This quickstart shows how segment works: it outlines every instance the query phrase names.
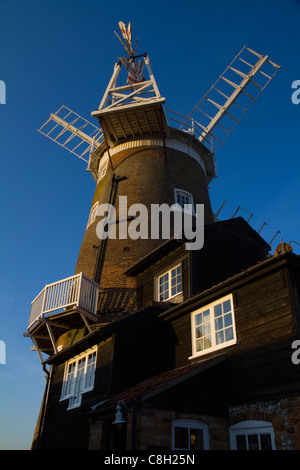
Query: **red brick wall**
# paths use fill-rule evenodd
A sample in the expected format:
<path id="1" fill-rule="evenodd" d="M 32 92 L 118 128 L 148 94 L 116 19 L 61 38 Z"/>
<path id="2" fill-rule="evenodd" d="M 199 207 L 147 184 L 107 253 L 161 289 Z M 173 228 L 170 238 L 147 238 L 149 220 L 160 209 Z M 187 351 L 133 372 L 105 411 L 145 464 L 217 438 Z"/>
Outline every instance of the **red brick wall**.
<path id="1" fill-rule="evenodd" d="M 148 448 L 148 445 L 155 446 L 162 446 L 171 449 L 172 445 L 172 422 L 176 419 L 191 419 L 200 421 L 207 424 L 209 427 L 210 441 L 210 449 L 213 450 L 228 449 L 227 428 L 227 424 L 224 418 L 205 416 L 204 415 L 183 413 L 165 410 L 147 409 L 145 408 L 138 412 L 137 423 L 137 437 L 136 446 L 137 450 L 144 450 Z M 127 427 L 130 431 L 130 426 Z"/>
<path id="2" fill-rule="evenodd" d="M 104 422 L 99 420 L 100 421 L 91 422 L 90 428 L 89 441 L 89 445 L 88 449 L 91 450 L 97 450 L 101 449 L 103 425 Z"/>
<path id="3" fill-rule="evenodd" d="M 164 149 L 160 147 L 140 147 L 124 150 L 112 156 L 113 168 L 109 165 L 105 176 L 97 185 L 91 207 L 97 202 L 103 204 L 108 202 L 113 174 L 127 178 L 117 183 L 116 200 L 111 202 L 115 207 L 118 219 L 118 206 L 119 196 L 127 196 L 128 209 L 134 203 L 144 204 L 150 213 L 150 205 L 166 203 L 170 206 L 174 203 L 174 188 L 185 190 L 193 194 L 194 203 L 205 204 L 205 218 L 208 223 L 213 220 L 205 175 L 202 168 L 192 157 L 173 149 L 167 149 L 168 163 L 165 162 Z M 128 238 L 124 240 L 116 239 L 108 239 L 105 254 L 105 259 L 100 284 L 106 287 L 136 287 L 135 279 L 123 275 L 124 271 L 159 245 L 165 240 L 142 239 L 134 240 Z M 78 258 L 75 273 L 82 272 L 93 279 L 100 239 L 96 235 L 96 226 L 100 217 L 86 229 Z"/>
<path id="4" fill-rule="evenodd" d="M 137 410 L 136 435 L 136 450 L 147 450 L 148 446 L 159 446 L 171 449 L 172 443 L 172 422 L 176 419 L 191 419 L 200 421 L 207 424 L 209 428 L 209 446 L 210 450 L 229 450 L 229 429 L 230 425 L 246 420 L 262 420 L 269 421 L 273 426 L 275 437 L 276 450 L 300 450 L 300 396 L 295 396 L 276 401 L 261 402 L 242 406 L 233 407 L 228 410 L 229 418 L 216 417 L 187 413 L 182 413 L 173 411 L 145 408 Z M 91 423 L 89 449 L 100 449 L 102 437 L 102 421 L 98 421 Z M 130 412 L 127 417 L 127 440 L 126 449 L 130 451 L 131 447 L 132 416 Z"/>

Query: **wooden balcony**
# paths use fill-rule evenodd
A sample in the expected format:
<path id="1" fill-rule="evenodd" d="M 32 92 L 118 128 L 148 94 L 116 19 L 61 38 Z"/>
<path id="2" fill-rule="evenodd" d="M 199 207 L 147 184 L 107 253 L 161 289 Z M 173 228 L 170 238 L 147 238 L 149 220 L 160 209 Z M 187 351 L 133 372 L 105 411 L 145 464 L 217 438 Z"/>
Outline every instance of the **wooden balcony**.
<path id="1" fill-rule="evenodd" d="M 90 279 L 82 273 L 81 273 L 45 286 L 32 302 L 27 331 L 23 336 L 29 336 L 33 341 L 35 347 L 41 357 L 41 351 L 50 354 L 58 352 L 56 341 L 63 332 L 74 327 L 78 327 L 78 323 L 83 321 L 88 330 L 91 331 L 90 322 L 98 322 L 97 311 L 97 306 L 100 287 L 97 283 Z"/>

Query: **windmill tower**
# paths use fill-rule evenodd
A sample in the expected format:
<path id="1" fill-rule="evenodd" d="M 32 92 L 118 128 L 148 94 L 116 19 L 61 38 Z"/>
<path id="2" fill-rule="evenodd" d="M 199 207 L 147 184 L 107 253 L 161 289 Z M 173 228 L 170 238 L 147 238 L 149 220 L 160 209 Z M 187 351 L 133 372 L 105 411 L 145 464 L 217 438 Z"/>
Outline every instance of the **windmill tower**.
<path id="1" fill-rule="evenodd" d="M 234 60 L 188 116 L 184 116 L 165 107 L 165 98 L 161 96 L 147 54 L 138 54 L 132 43 L 131 25 L 126 26 L 120 21 L 121 37 L 116 33 L 125 49 L 126 57 L 120 57 L 114 67 L 113 73 L 98 108 L 91 113 L 98 125 L 91 123 L 63 105 L 38 131 L 87 162 L 87 170 L 93 175 L 96 186 L 74 275 L 69 278 L 46 286 L 32 303 L 30 318 L 26 335 L 31 337 L 42 359 L 42 353 L 53 354 L 64 346 L 63 338 L 72 331 L 78 330 L 80 322 L 90 332 L 92 323 L 107 323 L 125 310 L 129 312 L 134 310 L 137 293 L 135 279 L 126 275 L 126 269 L 160 245 L 164 238 L 141 237 L 134 239 L 126 236 L 130 224 L 136 220 L 136 215 L 126 212 L 120 201 L 126 201 L 126 208 L 141 204 L 149 211 L 152 204 L 171 206 L 175 203 L 194 207 L 197 203 L 204 205 L 204 223 L 215 221 L 208 193 L 208 184 L 216 176 L 215 153 L 275 74 L 279 67 L 264 56 L 244 47 Z M 117 233 L 116 237 L 99 238 L 97 227 L 105 206 L 114 208 L 118 220 L 114 222 Z M 126 83 L 120 83 L 122 69 L 126 71 Z"/>

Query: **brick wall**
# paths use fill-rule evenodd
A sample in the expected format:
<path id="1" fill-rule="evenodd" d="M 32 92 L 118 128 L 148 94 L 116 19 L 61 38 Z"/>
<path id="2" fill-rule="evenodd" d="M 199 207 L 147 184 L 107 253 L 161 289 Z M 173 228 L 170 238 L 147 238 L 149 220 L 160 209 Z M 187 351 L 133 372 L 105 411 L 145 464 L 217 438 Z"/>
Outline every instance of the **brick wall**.
<path id="1" fill-rule="evenodd" d="M 210 443 L 209 444 L 211 450 L 219 450 L 228 448 L 227 429 L 227 423 L 225 418 L 206 416 L 197 414 L 183 413 L 173 411 L 152 409 L 145 408 L 138 412 L 137 421 L 137 437 L 136 446 L 137 450 L 144 450 L 148 448 L 148 446 L 160 446 L 171 449 L 172 445 L 172 421 L 178 419 L 188 419 L 201 421 L 209 426 Z M 130 426 L 127 427 L 130 431 Z"/>
<path id="2" fill-rule="evenodd" d="M 259 402 L 254 404 L 242 406 L 232 407 L 229 411 L 229 424 L 231 425 L 246 420 L 264 420 L 272 423 L 275 435 L 275 442 L 276 450 L 300 450 L 300 396 L 293 397 L 289 397 L 279 400 L 273 400 L 265 402 Z"/>
<path id="3" fill-rule="evenodd" d="M 133 204 L 137 203 L 145 205 L 150 213 L 150 205 L 166 203 L 170 206 L 175 203 L 174 188 L 185 190 L 193 194 L 194 203 L 205 204 L 205 216 L 207 223 L 213 220 L 205 175 L 202 168 L 192 157 L 173 149 L 167 149 L 168 157 L 168 163 L 165 162 L 164 149 L 160 147 L 142 147 L 123 150 L 112 156 L 113 168 L 109 165 L 105 176 L 97 185 L 91 207 L 98 201 L 100 205 L 108 202 L 111 186 L 112 176 L 127 177 L 115 185 L 115 200 L 111 200 L 111 204 L 115 207 L 118 220 L 118 206 L 119 196 L 127 196 L 127 204 L 128 208 Z M 117 226 L 117 239 L 107 239 L 104 262 L 100 284 L 106 287 L 125 287 L 132 288 L 136 286 L 135 279 L 123 275 L 124 271 L 159 245 L 166 240 L 152 239 L 141 239 L 133 240 L 129 238 L 123 239 L 118 239 L 118 223 Z M 75 272 L 82 272 L 91 278 L 93 278 L 100 241 L 96 233 L 96 228 L 99 218 L 87 228 L 82 243 Z"/>
<path id="4" fill-rule="evenodd" d="M 229 450 L 230 446 L 229 441 L 229 426 L 241 421 L 250 420 L 260 420 L 269 421 L 273 426 L 275 437 L 275 442 L 276 450 L 300 450 L 300 396 L 286 398 L 276 401 L 275 400 L 233 407 L 228 410 L 228 419 L 224 417 L 217 417 L 148 408 L 139 409 L 137 413 L 136 432 L 136 450 L 145 450 L 152 447 L 171 449 L 172 443 L 172 420 L 183 419 L 197 420 L 207 424 L 209 429 L 209 450 Z M 91 422 L 89 448 L 92 449 L 100 449 L 102 438 L 102 421 Z M 131 447 L 132 416 L 130 412 L 127 417 L 127 434 L 126 449 L 130 451 Z"/>
<path id="5" fill-rule="evenodd" d="M 89 441 L 89 445 L 88 449 L 91 450 L 97 450 L 101 449 L 101 444 L 103 435 L 102 434 L 104 425 L 104 421 L 98 420 L 100 421 L 91 422 L 90 427 Z"/>

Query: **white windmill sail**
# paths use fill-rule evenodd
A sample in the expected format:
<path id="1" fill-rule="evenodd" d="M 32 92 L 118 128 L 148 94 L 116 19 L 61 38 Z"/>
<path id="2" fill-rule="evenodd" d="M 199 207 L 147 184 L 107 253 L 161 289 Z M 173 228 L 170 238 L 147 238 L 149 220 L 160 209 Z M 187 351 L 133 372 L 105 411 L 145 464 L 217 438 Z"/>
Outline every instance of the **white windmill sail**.
<path id="1" fill-rule="evenodd" d="M 201 142 L 206 143 L 216 151 L 223 143 L 271 80 L 280 68 L 280 66 L 269 60 L 268 55 L 262 55 L 244 46 L 240 52 L 234 59 L 215 83 L 199 102 L 188 116 L 186 120 L 181 126 L 182 129 L 189 123 L 193 122 L 193 130 Z"/>
<path id="2" fill-rule="evenodd" d="M 50 115 L 50 117 L 41 127 L 38 131 L 47 137 L 63 147 L 81 159 L 88 163 L 89 159 L 89 154 L 103 142 L 103 135 L 102 130 L 65 106 L 63 106 L 55 113 Z"/>

